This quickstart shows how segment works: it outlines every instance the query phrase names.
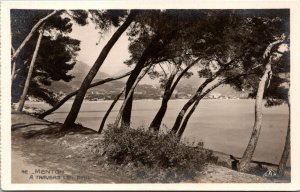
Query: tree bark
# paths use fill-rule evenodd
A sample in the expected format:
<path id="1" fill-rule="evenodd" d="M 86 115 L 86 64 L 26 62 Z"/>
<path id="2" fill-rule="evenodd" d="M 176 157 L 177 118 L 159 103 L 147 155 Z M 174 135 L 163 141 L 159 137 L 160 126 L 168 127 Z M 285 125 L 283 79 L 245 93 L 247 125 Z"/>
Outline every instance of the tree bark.
<path id="1" fill-rule="evenodd" d="M 125 98 L 129 98 L 128 99 L 124 108 L 124 112 L 122 114 L 122 126 L 129 126 L 131 121 L 131 116 L 133 97 L 133 91 L 130 95 L 129 92 L 133 85 L 144 67 L 144 66 L 148 59 L 148 57 L 151 51 L 153 51 L 154 46 L 157 42 L 159 38 L 159 37 L 157 34 L 151 41 L 150 43 L 144 51 L 138 62 L 133 70 L 126 83 L 125 96 Z"/>
<path id="2" fill-rule="evenodd" d="M 171 131 L 175 134 L 176 134 L 181 124 L 183 118 L 188 109 L 195 103 L 197 99 L 201 94 L 202 90 L 204 89 L 206 85 L 213 81 L 216 77 L 212 78 L 209 78 L 204 81 L 199 87 L 195 94 L 194 95 L 184 106 L 179 113 L 173 126 Z"/>
<path id="3" fill-rule="evenodd" d="M 213 90 L 227 81 L 231 79 L 237 78 L 242 76 L 249 75 L 249 73 L 244 73 L 246 74 L 241 74 L 233 77 L 224 79 L 220 81 L 208 89 L 199 96 L 194 104 L 192 108 L 187 115 L 182 124 L 180 128 L 177 133 L 177 135 L 180 139 L 182 136 L 182 135 L 186 128 L 186 126 L 191 116 L 197 107 L 202 98 L 203 98 L 209 93 Z"/>
<path id="4" fill-rule="evenodd" d="M 158 111 L 155 116 L 150 125 L 149 130 L 153 132 L 158 132 L 162 122 L 164 116 L 167 110 L 168 102 L 170 98 L 167 98 L 163 99 L 160 107 Z"/>
<path id="5" fill-rule="evenodd" d="M 171 98 L 172 92 L 170 92 L 171 85 L 174 79 L 175 75 L 176 74 L 172 74 L 168 80 L 167 85 L 166 85 L 162 101 L 161 106 L 154 118 L 150 125 L 149 130 L 151 131 L 155 131 L 155 132 L 159 131 L 160 126 L 163 118 L 166 112 L 168 104 L 169 99 Z"/>
<path id="6" fill-rule="evenodd" d="M 16 64 L 16 63 L 14 60 L 12 64 L 11 77 L 11 85 L 13 85 L 13 82 L 15 78 Z M 15 52 L 15 50 L 12 45 L 12 54 L 16 53 Z"/>
<path id="7" fill-rule="evenodd" d="M 57 13 L 59 13 L 59 11 L 57 10 L 55 10 L 48 15 L 38 21 L 33 27 L 30 32 L 23 41 L 14 53 L 11 59 L 12 64 L 13 63 L 20 53 L 26 44 L 30 39 L 33 35 L 36 30 L 49 18 Z"/>
<path id="8" fill-rule="evenodd" d="M 251 160 L 253 156 L 258 140 L 260 134 L 262 123 L 262 116 L 263 116 L 262 112 L 263 98 L 266 85 L 268 78 L 270 83 L 270 76 L 272 73 L 271 66 L 272 68 L 272 53 L 279 45 L 283 43 L 286 37 L 283 35 L 280 39 L 276 41 L 271 43 L 266 49 L 263 55 L 263 59 L 264 59 L 266 63 L 265 67 L 265 71 L 259 83 L 256 97 L 255 106 L 255 120 L 252 133 L 246 149 L 240 161 L 240 163 L 238 169 L 240 171 L 245 172 L 249 171 L 250 165 Z"/>
<path id="9" fill-rule="evenodd" d="M 104 127 L 106 120 L 108 117 L 111 111 L 119 99 L 124 92 L 125 90 L 124 88 L 115 98 L 114 100 L 107 111 L 106 112 L 101 122 L 100 128 L 99 128 L 98 132 L 100 135 Z"/>
<path id="10" fill-rule="evenodd" d="M 42 119 L 53 112 L 59 108 L 67 101 L 72 97 L 78 93 L 80 91 L 78 90 L 75 91 L 67 95 L 53 106 L 52 108 L 44 112 L 38 116 L 38 117 Z M 101 85 L 111 81 L 117 80 L 125 77 L 131 74 L 131 71 L 130 71 L 126 73 L 115 77 L 106 78 L 106 79 L 90 84 L 89 89 L 93 87 Z"/>
<path id="11" fill-rule="evenodd" d="M 15 78 L 16 64 L 14 61 L 13 63 L 11 75 L 11 83 L 12 85 Z"/>
<path id="12" fill-rule="evenodd" d="M 262 113 L 263 97 L 265 89 L 265 86 L 269 76 L 269 74 L 271 71 L 271 57 L 270 59 L 266 66 L 265 67 L 265 71 L 259 83 L 259 84 L 256 97 L 255 106 L 255 121 L 250 139 L 246 149 L 241 160 L 240 161 L 239 167 L 239 171 L 246 172 L 248 171 L 250 167 L 250 163 L 254 153 L 257 144 L 261 129 L 262 121 Z"/>
<path id="13" fill-rule="evenodd" d="M 222 64 L 222 67 L 213 75 L 209 78 L 204 81 L 199 87 L 195 94 L 194 95 L 184 106 L 178 115 L 174 124 L 171 131 L 172 133 L 176 134 L 178 131 L 184 116 L 189 108 L 196 102 L 197 98 L 201 96 L 201 93 L 206 86 L 208 84 L 214 80 L 219 76 L 225 71 L 229 70 L 229 69 L 237 63 L 234 63 L 246 53 L 244 53 L 236 57 L 227 63 L 226 64 Z"/>
<path id="14" fill-rule="evenodd" d="M 144 77 L 149 70 L 152 66 L 151 63 L 141 74 L 137 79 L 133 85 L 128 93 L 128 95 L 134 94 L 133 93 L 135 88 L 143 77 Z M 121 107 L 114 123 L 114 126 L 117 127 L 118 127 L 120 121 L 123 113 L 124 111 L 124 109 L 127 103 L 130 98 L 131 97 L 126 97 Z"/>
<path id="15" fill-rule="evenodd" d="M 161 105 L 159 109 L 154 118 L 150 124 L 149 130 L 151 131 L 155 131 L 155 132 L 159 131 L 160 126 L 164 116 L 167 110 L 168 102 L 170 99 L 172 95 L 175 88 L 173 90 L 172 88 L 172 84 L 175 77 L 178 72 L 180 65 L 180 63 L 177 68 L 171 74 L 166 84 L 165 88 Z M 179 76 L 176 80 L 178 84 L 179 80 L 183 75 L 181 77 Z M 186 69 L 185 72 L 187 71 Z"/>
<path id="16" fill-rule="evenodd" d="M 124 108 L 124 112 L 122 115 L 122 126 L 128 126 L 130 125 L 131 117 L 132 106 L 133 98 L 133 92 L 130 96 L 129 93 L 129 91 L 132 87 L 135 81 L 138 77 L 142 70 L 146 61 L 147 60 L 141 61 L 142 57 L 139 62 L 136 65 L 134 69 L 128 79 L 126 83 L 125 96 L 126 99 L 128 96 L 128 100 Z"/>
<path id="17" fill-rule="evenodd" d="M 197 59 L 182 71 L 178 77 L 176 79 L 171 88 L 170 92 L 171 92 L 172 94 L 175 89 L 177 85 L 186 72 L 200 60 L 200 58 Z"/>
<path id="18" fill-rule="evenodd" d="M 25 105 L 26 95 L 27 95 L 30 83 L 32 74 L 33 72 L 34 66 L 37 56 L 39 49 L 43 34 L 43 30 L 42 28 L 39 32 L 39 34 L 37 42 L 33 55 L 30 65 L 29 69 L 25 83 L 21 97 L 19 103 L 17 110 L 18 112 L 22 112 L 23 111 L 24 103 Z"/>
<path id="19" fill-rule="evenodd" d="M 289 100 L 290 95 L 288 95 L 288 100 L 289 116 L 288 127 L 286 137 L 285 144 L 281 159 L 279 163 L 278 169 L 277 171 L 277 175 L 282 176 L 284 176 L 285 171 L 288 159 L 290 152 L 290 120 L 291 116 L 290 103 L 290 98 Z"/>
<path id="20" fill-rule="evenodd" d="M 71 129 L 74 124 L 77 117 L 82 104 L 87 91 L 92 81 L 96 75 L 99 69 L 103 63 L 111 49 L 117 41 L 119 38 L 132 22 L 136 14 L 136 11 L 131 11 L 124 23 L 120 26 L 107 43 L 102 50 L 96 61 L 83 81 L 71 108 L 71 109 L 67 117 L 64 122 L 63 127 L 62 125 L 62 130 Z"/>
<path id="21" fill-rule="evenodd" d="M 172 95 L 176 87 L 180 80 L 186 72 L 200 60 L 200 58 L 199 58 L 194 61 L 194 62 L 184 69 L 176 79 L 174 83 L 173 82 L 173 81 L 174 77 L 171 82 L 172 86 L 169 89 L 165 90 L 161 106 L 152 122 L 151 123 L 149 129 L 151 131 L 159 131 L 160 126 L 167 110 L 167 108 L 168 102 Z"/>
<path id="22" fill-rule="evenodd" d="M 197 107 L 201 99 L 197 99 L 190 111 L 189 111 L 182 124 L 177 133 L 177 135 L 180 139 L 181 138 L 183 133 L 184 133 L 186 126 L 191 116 Z"/>

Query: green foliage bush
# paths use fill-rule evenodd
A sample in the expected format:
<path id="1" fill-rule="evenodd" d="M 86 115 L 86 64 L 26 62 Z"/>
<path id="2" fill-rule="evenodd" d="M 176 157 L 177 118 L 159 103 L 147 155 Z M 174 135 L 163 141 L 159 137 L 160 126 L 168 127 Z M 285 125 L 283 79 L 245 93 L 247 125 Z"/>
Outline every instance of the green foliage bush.
<path id="1" fill-rule="evenodd" d="M 103 147 L 106 152 L 105 154 L 108 162 L 114 164 L 123 165 L 132 164 L 136 166 L 144 165 L 144 167 L 170 169 L 180 171 L 195 170 L 199 171 L 204 165 L 207 162 L 214 159 L 211 151 L 204 149 L 202 143 L 193 147 L 179 141 L 175 135 L 169 134 L 155 134 L 142 128 L 135 129 L 129 128 L 117 128 L 110 126 L 104 132 Z"/>

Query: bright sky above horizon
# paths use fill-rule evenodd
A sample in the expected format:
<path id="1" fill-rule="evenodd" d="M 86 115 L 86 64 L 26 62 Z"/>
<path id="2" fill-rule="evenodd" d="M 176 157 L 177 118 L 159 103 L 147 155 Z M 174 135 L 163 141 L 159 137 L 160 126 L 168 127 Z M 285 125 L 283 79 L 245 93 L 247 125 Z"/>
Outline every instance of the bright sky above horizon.
<path id="1" fill-rule="evenodd" d="M 92 66 L 100 53 L 104 46 L 113 34 L 117 28 L 112 29 L 101 37 L 98 30 L 96 29 L 94 24 L 90 22 L 89 24 L 84 26 L 80 26 L 76 24 L 73 24 L 73 28 L 72 32 L 70 36 L 81 41 L 80 47 L 81 49 L 78 55 L 77 60 L 85 63 L 90 66 Z M 108 74 L 112 76 L 119 74 L 124 73 L 124 71 L 128 71 L 130 68 L 123 63 L 130 57 L 128 50 L 129 43 L 128 38 L 125 31 L 113 47 L 107 57 L 100 69 L 100 71 Z M 158 79 L 151 79 L 147 74 L 140 83 L 143 84 L 158 84 Z M 287 48 L 281 45 L 280 50 L 283 51 L 287 51 Z M 196 72 L 192 69 L 196 73 Z"/>
<path id="2" fill-rule="evenodd" d="M 111 30 L 101 37 L 98 31 L 93 23 L 89 23 L 88 25 L 84 26 L 80 26 L 76 24 L 73 24 L 73 30 L 69 36 L 81 41 L 80 47 L 81 49 L 78 55 L 77 60 L 85 63 L 90 66 L 92 66 L 96 60 L 102 49 L 107 42 L 113 34 L 117 28 Z M 111 50 L 99 71 L 106 73 L 112 76 L 118 74 L 118 75 L 130 70 L 130 68 L 123 62 L 130 58 L 130 53 L 128 52 L 128 48 L 129 44 L 128 37 L 125 31 L 122 35 L 118 40 Z M 142 79 L 141 84 L 158 84 L 159 80 L 157 79 L 152 79 L 147 75 Z"/>
<path id="3" fill-rule="evenodd" d="M 78 55 L 77 60 L 85 63 L 90 66 L 92 66 L 96 60 L 102 49 L 107 42 L 110 38 L 116 29 L 113 29 L 105 34 L 102 39 L 98 31 L 93 23 L 89 23 L 88 25 L 82 27 L 75 24 L 74 23 L 72 32 L 70 36 L 81 41 L 80 47 L 81 49 Z M 128 59 L 130 55 L 128 51 L 128 47 L 129 43 L 128 38 L 125 31 L 111 50 L 105 61 L 101 67 L 99 71 L 112 75 L 119 73 L 121 71 L 129 69 L 123 62 Z"/>

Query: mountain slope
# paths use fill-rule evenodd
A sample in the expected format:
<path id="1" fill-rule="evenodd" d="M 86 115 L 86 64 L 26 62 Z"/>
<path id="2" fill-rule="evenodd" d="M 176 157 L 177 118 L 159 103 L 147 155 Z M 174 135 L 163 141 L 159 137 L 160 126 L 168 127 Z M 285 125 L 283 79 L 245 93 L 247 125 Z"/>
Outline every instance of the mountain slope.
<path id="1" fill-rule="evenodd" d="M 84 62 L 78 61 L 74 67 L 69 73 L 75 77 L 69 82 L 57 81 L 59 82 L 53 82 L 49 89 L 55 92 L 62 92 L 66 94 L 76 90 L 79 88 L 83 80 L 87 74 L 91 67 Z M 119 93 L 125 85 L 128 77 L 119 80 L 106 83 L 100 86 L 95 87 L 89 90 L 87 94 L 111 94 L 111 95 Z M 182 78 L 176 88 L 176 91 L 179 92 L 192 95 L 195 93 L 198 87 L 204 80 L 203 78 L 199 78 L 197 74 L 193 73 L 195 74 L 189 78 Z M 160 96 L 160 88 L 158 79 L 151 79 L 147 74 L 139 84 L 135 92 L 146 95 L 153 94 Z M 221 85 L 210 93 L 219 93 L 226 96 L 230 95 L 234 96 L 238 96 L 240 93 L 228 85 Z M 98 72 L 93 81 L 94 82 L 110 77 L 111 76 L 103 72 Z M 122 74 L 126 72 L 131 69 L 121 71 L 117 74 Z"/>
<path id="2" fill-rule="evenodd" d="M 91 67 L 85 63 L 80 61 L 78 61 L 75 65 L 73 69 L 67 74 L 70 74 L 74 76 L 74 77 L 70 82 L 66 82 L 62 81 L 53 82 L 49 89 L 54 91 L 55 92 L 61 92 L 68 93 L 78 89 L 80 86 L 85 77 L 89 71 Z M 110 77 L 111 76 L 107 74 L 99 71 L 95 77 L 93 81 L 93 82 Z"/>

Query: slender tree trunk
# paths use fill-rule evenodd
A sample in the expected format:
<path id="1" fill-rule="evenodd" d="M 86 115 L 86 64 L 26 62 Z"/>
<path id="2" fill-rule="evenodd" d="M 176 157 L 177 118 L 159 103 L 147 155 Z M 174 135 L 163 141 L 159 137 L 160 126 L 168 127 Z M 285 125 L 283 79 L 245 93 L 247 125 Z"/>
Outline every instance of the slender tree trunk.
<path id="1" fill-rule="evenodd" d="M 30 39 L 33 35 L 36 30 L 49 18 L 54 15 L 60 12 L 61 11 L 55 10 L 43 18 L 38 21 L 33 27 L 30 32 L 23 41 L 14 53 L 11 59 L 12 64 L 13 63 L 20 53 L 26 44 Z"/>
<path id="2" fill-rule="evenodd" d="M 130 98 L 131 97 L 126 97 L 120 109 L 115 121 L 114 126 L 117 127 L 118 127 L 119 124 L 123 113 L 124 111 L 124 109 L 127 103 Z M 144 77 L 151 67 L 152 65 L 150 64 L 141 74 L 137 79 L 133 85 L 128 93 L 128 95 L 134 94 L 133 93 L 135 88 L 143 77 Z"/>
<path id="3" fill-rule="evenodd" d="M 172 132 L 175 134 L 178 130 L 181 124 L 183 118 L 188 109 L 195 103 L 198 97 L 200 97 L 202 91 L 205 87 L 208 84 L 216 78 L 215 76 L 215 78 L 211 78 L 207 79 L 200 85 L 198 89 L 194 95 L 184 106 L 179 113 L 174 124 L 172 128 Z"/>
<path id="4" fill-rule="evenodd" d="M 202 93 L 198 99 L 197 99 L 192 108 L 187 115 L 184 120 L 180 128 L 177 133 L 177 135 L 180 139 L 186 128 L 188 122 L 191 116 L 197 107 L 200 101 L 209 93 L 216 88 L 223 84 L 227 81 L 243 76 L 245 76 L 251 74 L 251 73 L 247 72 L 249 73 L 240 74 L 233 77 L 229 77 L 219 81 L 219 82 L 212 86 Z M 258 67 L 255 67 L 250 70 L 252 70 Z"/>
<path id="5" fill-rule="evenodd" d="M 21 97 L 19 103 L 17 110 L 17 111 L 21 112 L 23 111 L 24 103 L 25 105 L 26 96 L 28 92 L 29 87 L 35 63 L 38 52 L 42 38 L 43 34 L 43 29 L 41 29 L 39 33 L 39 34 L 37 42 L 33 55 L 30 65 L 29 69 L 25 83 Z"/>
<path id="6" fill-rule="evenodd" d="M 176 79 L 174 83 L 173 82 L 173 80 L 175 76 L 172 78 L 172 81 L 170 81 L 170 85 L 173 83 L 173 85 L 168 89 L 166 89 L 164 95 L 161 106 L 152 122 L 151 123 L 149 129 L 152 131 L 159 131 L 160 126 L 167 110 L 167 106 L 168 102 L 172 95 L 176 87 L 180 80 L 189 69 L 197 63 L 200 59 L 201 58 L 198 58 L 191 64 L 184 69 Z"/>
<path id="7" fill-rule="evenodd" d="M 239 56 L 233 59 L 232 60 L 225 64 L 222 65 L 224 66 L 220 69 L 211 77 L 207 79 L 200 85 L 198 89 L 194 95 L 184 106 L 178 115 L 174 124 L 171 131 L 172 131 L 172 133 L 176 134 L 178 131 L 184 116 L 189 108 L 196 102 L 197 98 L 201 96 L 201 93 L 206 86 L 208 84 L 214 80 L 225 71 L 229 70 L 231 67 L 235 65 L 237 60 L 244 55 L 244 53 Z"/>
<path id="8" fill-rule="evenodd" d="M 255 106 L 255 121 L 250 139 L 246 149 L 241 160 L 240 161 L 239 167 L 239 171 L 246 172 L 248 171 L 250 167 L 250 163 L 254 153 L 257 144 L 261 129 L 262 123 L 262 117 L 263 99 L 265 88 L 266 83 L 271 72 L 271 56 L 269 60 L 269 61 L 265 67 L 265 71 L 259 83 L 259 84 L 256 97 Z"/>
<path id="9" fill-rule="evenodd" d="M 62 125 L 62 130 L 69 129 L 71 129 L 74 124 L 79 112 L 85 96 L 88 89 L 91 83 L 107 56 L 111 49 L 117 41 L 119 38 L 132 22 L 136 14 L 136 11 L 131 11 L 124 23 L 121 25 L 104 47 L 101 52 L 96 61 L 83 81 L 74 101 L 70 111 L 64 122 L 63 127 Z"/>
<path id="10" fill-rule="evenodd" d="M 278 170 L 277 169 L 277 174 L 280 176 L 284 176 L 284 174 L 286 167 L 288 159 L 290 152 L 290 119 L 291 115 L 290 110 L 291 112 L 290 107 L 290 101 L 289 97 L 291 96 L 288 96 L 288 100 L 289 116 L 288 127 L 286 137 L 285 144 L 281 159 L 279 163 Z"/>
<path id="11" fill-rule="evenodd" d="M 16 64 L 16 63 L 14 60 L 12 64 L 11 77 L 11 85 L 13 85 L 13 82 L 15 78 Z M 12 45 L 12 54 L 16 53 L 15 52 L 15 50 Z"/>
<path id="12" fill-rule="evenodd" d="M 180 128 L 177 133 L 177 135 L 180 139 L 181 138 L 183 133 L 185 130 L 187 124 L 191 116 L 197 107 L 201 99 L 197 99 L 190 111 L 189 111 L 182 124 Z"/>
<path id="13" fill-rule="evenodd" d="M 132 72 L 132 73 L 129 77 L 129 78 L 126 83 L 125 98 L 128 98 L 128 100 L 124 108 L 124 111 L 122 115 L 122 126 L 128 126 L 130 125 L 131 117 L 132 106 L 133 98 L 133 94 L 132 92 L 129 96 L 129 92 L 138 76 L 141 72 L 144 66 L 144 63 L 146 62 L 138 62 L 136 66 Z"/>
<path id="14" fill-rule="evenodd" d="M 271 66 L 272 64 L 272 51 L 274 51 L 280 45 L 285 41 L 285 35 L 282 35 L 281 39 L 271 43 L 266 49 L 263 55 L 263 59 L 267 62 L 265 66 L 265 71 L 259 83 L 256 97 L 255 106 L 255 120 L 252 133 L 249 142 L 240 162 L 238 169 L 239 171 L 246 172 L 248 171 L 250 167 L 250 163 L 254 153 L 258 140 L 260 133 L 262 122 L 262 110 L 263 98 L 266 84 L 268 79 L 270 83 L 270 77 L 272 74 Z"/>
<path id="15" fill-rule="evenodd" d="M 186 128 L 186 126 L 190 118 L 197 107 L 202 98 L 212 91 L 213 90 L 222 84 L 226 82 L 226 80 L 227 80 L 229 79 L 225 79 L 221 81 L 220 81 L 210 88 L 208 89 L 202 94 L 201 95 L 196 101 L 191 109 L 185 118 L 180 128 L 177 133 L 177 135 L 180 139 L 182 135 Z"/>
<path id="16" fill-rule="evenodd" d="M 170 98 L 164 98 L 162 101 L 160 108 L 156 114 L 150 125 L 149 130 L 152 131 L 156 132 L 160 130 L 159 129 L 161 125 L 163 118 L 167 110 L 168 102 Z"/>
<path id="17" fill-rule="evenodd" d="M 13 62 L 12 66 L 11 77 L 11 83 L 12 85 L 15 78 L 16 64 L 16 62 Z"/>
<path id="18" fill-rule="evenodd" d="M 44 112 L 38 116 L 38 117 L 42 119 L 43 118 L 50 114 L 59 108 L 67 101 L 72 97 L 76 95 L 79 91 L 80 90 L 77 90 L 67 95 L 53 106 L 52 108 Z M 106 79 L 90 84 L 89 89 L 93 87 L 101 85 L 111 81 L 117 80 L 125 77 L 131 74 L 131 71 L 130 71 L 126 73 L 115 77 L 106 78 Z"/>
<path id="19" fill-rule="evenodd" d="M 108 117 L 113 108 L 123 93 L 124 93 L 125 89 L 123 89 L 115 98 L 114 100 L 107 111 L 106 112 L 101 122 L 100 128 L 99 128 L 98 132 L 100 135 L 104 127 L 106 120 Z"/>
<path id="20" fill-rule="evenodd" d="M 168 80 L 166 84 L 162 101 L 161 106 L 155 116 L 150 125 L 149 130 L 151 131 L 155 131 L 155 132 L 159 131 L 160 126 L 164 116 L 167 110 L 168 102 L 170 99 L 174 90 L 171 90 L 173 81 L 179 69 L 180 65 L 180 63 L 177 68 L 173 71 Z"/>
<path id="21" fill-rule="evenodd" d="M 133 97 L 133 91 L 130 95 L 129 92 L 133 85 L 144 67 L 144 66 L 148 59 L 150 52 L 153 52 L 154 45 L 156 44 L 159 38 L 159 37 L 157 34 L 151 41 L 150 43 L 144 51 L 138 62 L 133 70 L 126 83 L 125 98 L 129 98 L 128 99 L 124 108 L 124 112 L 122 114 L 122 126 L 129 126 L 131 121 L 131 116 Z"/>

